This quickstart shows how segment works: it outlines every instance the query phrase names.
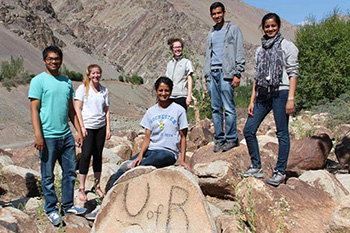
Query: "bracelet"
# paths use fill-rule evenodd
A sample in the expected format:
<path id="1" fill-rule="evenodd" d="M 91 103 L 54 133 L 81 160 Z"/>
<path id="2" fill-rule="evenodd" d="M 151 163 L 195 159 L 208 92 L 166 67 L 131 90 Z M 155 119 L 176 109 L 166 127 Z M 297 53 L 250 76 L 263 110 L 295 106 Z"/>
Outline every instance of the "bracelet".
<path id="1" fill-rule="evenodd" d="M 288 97 L 288 100 L 294 100 L 294 97 Z"/>

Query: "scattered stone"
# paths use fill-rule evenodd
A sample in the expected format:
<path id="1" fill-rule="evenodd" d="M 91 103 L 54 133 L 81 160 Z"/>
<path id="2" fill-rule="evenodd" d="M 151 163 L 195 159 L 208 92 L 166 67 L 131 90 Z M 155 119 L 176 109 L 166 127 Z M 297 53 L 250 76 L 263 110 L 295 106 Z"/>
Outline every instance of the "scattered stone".
<path id="1" fill-rule="evenodd" d="M 39 152 L 35 149 L 34 144 L 30 144 L 24 148 L 14 151 L 13 154 L 12 159 L 15 164 L 16 165 L 21 167 L 36 170 L 34 171 L 40 172 L 40 161 Z"/>
<path id="2" fill-rule="evenodd" d="M 137 133 L 135 131 L 131 130 L 126 130 L 128 131 L 118 131 L 116 134 L 116 136 L 125 138 L 126 139 L 129 141 L 133 142 L 136 137 L 137 137 Z"/>
<path id="3" fill-rule="evenodd" d="M 143 134 L 142 134 L 138 136 L 134 139 L 134 144 L 132 148 L 132 156 L 133 156 L 138 153 L 140 152 L 142 145 L 145 135 Z"/>
<path id="4" fill-rule="evenodd" d="M 337 179 L 350 194 L 350 174 L 335 174 L 335 176 Z"/>
<path id="5" fill-rule="evenodd" d="M 335 149 L 335 153 L 340 165 L 340 166 L 344 167 L 346 166 L 350 166 L 350 136 L 344 136 L 341 140 L 336 146 Z"/>
<path id="6" fill-rule="evenodd" d="M 335 208 L 333 213 L 332 218 L 329 224 L 329 228 L 327 232 L 328 233 L 341 233 L 350 232 L 350 195 L 345 196 Z"/>
<path id="7" fill-rule="evenodd" d="M 282 184 L 277 187 L 273 187 L 267 184 L 262 180 L 250 177 L 243 180 L 237 185 L 236 191 L 236 195 L 242 207 L 241 211 L 243 212 L 253 232 L 272 232 L 315 233 L 324 232 L 332 216 L 333 209 L 335 205 L 334 201 L 330 198 L 328 194 L 321 190 L 312 187 L 296 178 L 290 178 L 286 184 Z"/>
<path id="8" fill-rule="evenodd" d="M 38 210 L 38 207 L 39 209 L 41 205 L 43 209 L 44 204 L 44 200 L 39 197 L 32 197 L 34 198 L 29 198 L 25 205 L 25 212 L 28 214 L 36 214 Z"/>
<path id="9" fill-rule="evenodd" d="M 0 207 L 0 232 L 12 232 L 25 233 L 29 232 L 34 233 L 38 232 L 38 230 L 36 226 L 34 221 L 28 215 L 17 209 L 12 207 L 6 207 L 4 208 Z"/>
<path id="10" fill-rule="evenodd" d="M 1 156 L 0 157 L 0 166 L 1 168 L 9 165 L 14 165 L 14 163 L 11 158 L 7 155 L 3 155 Z"/>
<path id="11" fill-rule="evenodd" d="M 350 129 L 350 124 L 342 124 L 338 126 L 335 129 L 334 134 L 337 139 L 341 139 L 344 138 L 348 133 L 349 135 Z"/>
<path id="12" fill-rule="evenodd" d="M 343 186 L 335 177 L 334 175 L 325 170 L 317 170 L 315 171 L 307 171 L 302 174 L 299 178 L 301 180 L 316 188 L 320 188 L 326 192 L 331 196 L 334 201 L 339 201 L 349 194 L 349 193 Z"/>
<path id="13" fill-rule="evenodd" d="M 213 140 L 213 136 L 211 133 L 208 129 L 209 128 L 205 128 L 200 125 L 198 126 L 194 126 L 190 131 L 188 134 L 188 137 L 189 141 L 193 142 L 194 146 L 193 146 L 194 148 L 189 151 L 192 151 L 201 147 L 208 144 L 208 142 Z"/>
<path id="14" fill-rule="evenodd" d="M 66 225 L 65 228 L 65 232 L 68 233 L 90 233 L 91 231 L 91 227 L 89 226 L 89 222 L 84 217 L 75 215 L 68 215 L 63 217 L 63 221 L 64 221 Z"/>
<path id="15" fill-rule="evenodd" d="M 240 221 L 238 217 L 234 215 L 230 216 L 226 215 L 222 215 L 218 217 L 217 217 L 215 221 L 217 229 L 218 232 L 227 233 L 249 233 L 251 232 L 242 221 Z"/>
<path id="16" fill-rule="evenodd" d="M 214 224 L 210 218 L 207 205 L 194 176 L 183 168 L 179 167 L 166 167 L 168 168 L 156 169 L 146 174 L 127 179 L 120 180 L 117 183 L 106 196 L 102 204 L 101 209 L 95 221 L 92 232 L 202 232 L 215 233 L 216 231 Z M 120 178 L 138 170 L 139 169 L 132 169 Z"/>
<path id="17" fill-rule="evenodd" d="M 103 149 L 103 154 L 102 158 L 103 164 L 106 163 L 112 163 L 116 164 L 121 161 L 122 161 L 122 159 L 119 155 L 118 157 L 119 151 L 115 151 L 114 148 L 110 149 L 106 148 Z"/>

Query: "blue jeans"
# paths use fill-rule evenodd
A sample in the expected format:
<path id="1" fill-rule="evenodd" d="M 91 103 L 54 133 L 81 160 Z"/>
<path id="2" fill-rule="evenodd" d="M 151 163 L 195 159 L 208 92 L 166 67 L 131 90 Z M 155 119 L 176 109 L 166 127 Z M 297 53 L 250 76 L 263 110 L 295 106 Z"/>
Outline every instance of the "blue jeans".
<path id="1" fill-rule="evenodd" d="M 277 135 L 279 144 L 278 157 L 277 163 L 275 169 L 277 171 L 284 173 L 286 169 L 289 154 L 290 146 L 290 141 L 288 129 L 289 115 L 286 114 L 286 105 L 288 97 L 288 91 L 280 91 L 278 96 L 274 97 L 266 102 L 255 102 L 254 109 L 254 116 L 248 118 L 244 128 L 244 134 L 248 148 L 249 152 L 251 158 L 252 166 L 256 168 L 261 168 L 261 162 L 260 158 L 258 142 L 256 137 L 256 133 L 259 126 L 265 117 L 272 109 L 277 130 Z"/>
<path id="2" fill-rule="evenodd" d="M 167 150 L 157 149 L 155 150 L 148 150 L 144 153 L 143 158 L 140 164 L 140 165 L 147 166 L 155 166 L 156 168 L 160 168 L 168 166 L 175 164 L 176 161 L 175 154 Z M 108 182 L 106 189 L 106 192 L 113 187 L 113 185 L 119 178 L 119 177 L 123 175 L 124 173 L 123 171 L 119 169 L 116 173 L 112 175 Z M 137 154 L 133 156 L 129 161 L 133 161 L 139 154 L 138 152 Z"/>
<path id="3" fill-rule="evenodd" d="M 234 100 L 234 89 L 232 85 L 232 80 L 224 80 L 222 72 L 211 72 L 210 81 L 207 82 L 207 88 L 211 99 L 212 115 L 212 119 L 214 124 L 215 134 L 215 138 L 217 142 L 226 142 L 224 141 L 232 142 L 236 141 L 238 138 L 236 126 L 236 112 Z M 223 118 L 225 114 L 225 132 L 223 126 Z M 223 112 L 223 107 L 224 109 L 224 115 Z"/>
<path id="4" fill-rule="evenodd" d="M 63 212 L 64 212 L 73 206 L 74 191 L 74 187 L 76 176 L 76 163 L 75 144 L 74 139 L 71 133 L 63 137 L 55 138 L 45 138 L 45 145 L 44 150 L 40 153 L 41 165 L 42 187 L 43 194 L 45 198 L 45 210 L 47 214 L 57 210 L 57 206 L 56 205 L 58 201 L 55 190 L 54 183 L 54 178 L 55 178 L 53 173 L 55 164 L 57 160 L 61 166 L 62 170 L 62 184 L 61 188 L 62 198 L 62 205 L 61 205 Z"/>

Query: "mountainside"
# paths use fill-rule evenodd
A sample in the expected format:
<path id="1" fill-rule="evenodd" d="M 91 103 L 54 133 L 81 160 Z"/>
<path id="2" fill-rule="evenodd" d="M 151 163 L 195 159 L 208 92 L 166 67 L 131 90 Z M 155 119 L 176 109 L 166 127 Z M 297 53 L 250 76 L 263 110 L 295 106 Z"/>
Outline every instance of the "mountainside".
<path id="1" fill-rule="evenodd" d="M 100 1 L 68 0 L 21 0 L 14 2 L 10 0 L 1 0 L 0 17 L 4 26 L 40 50 L 49 44 L 56 44 L 62 47 L 65 53 L 65 62 L 69 67 L 82 72 L 89 61 L 111 64 L 113 68 L 106 78 L 117 78 L 120 73 L 124 75 L 131 75 L 135 74 L 143 76 L 147 80 L 152 79 L 164 73 L 167 61 L 170 56 L 166 42 L 171 37 L 180 37 L 184 39 L 189 56 L 197 66 L 196 74 L 201 77 L 205 51 L 205 40 L 208 31 L 213 23 L 209 13 L 210 0 L 158 0 L 154 1 L 144 0 L 104 0 Z M 253 54 L 262 34 L 258 27 L 262 17 L 266 12 L 248 5 L 240 0 L 224 0 L 227 13 L 225 18 L 240 26 L 243 32 L 247 57 L 247 69 L 246 76 L 251 76 L 253 67 Z M 293 39 L 295 27 L 283 21 L 282 32 L 287 39 Z M 85 57 L 84 52 L 91 55 Z M 88 61 L 82 62 L 83 57 Z"/>

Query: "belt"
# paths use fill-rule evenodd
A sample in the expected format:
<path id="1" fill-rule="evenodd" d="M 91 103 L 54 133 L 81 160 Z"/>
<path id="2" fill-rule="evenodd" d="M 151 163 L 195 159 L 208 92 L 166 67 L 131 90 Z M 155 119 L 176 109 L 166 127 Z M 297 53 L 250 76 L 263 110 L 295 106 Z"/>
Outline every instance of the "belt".
<path id="1" fill-rule="evenodd" d="M 215 69 L 211 69 L 211 72 L 217 73 L 222 71 L 222 68 L 219 68 Z"/>

